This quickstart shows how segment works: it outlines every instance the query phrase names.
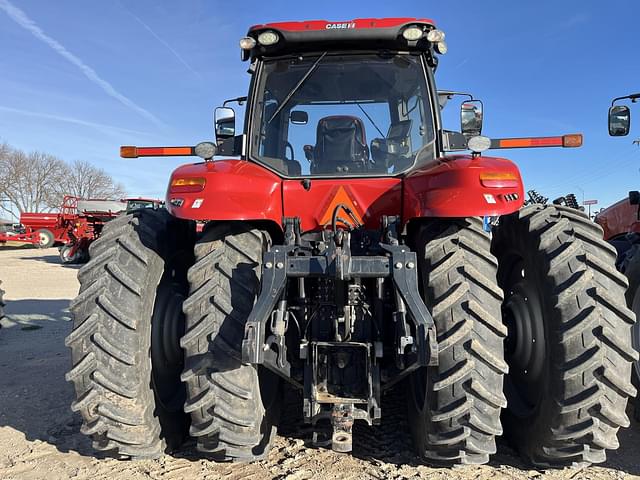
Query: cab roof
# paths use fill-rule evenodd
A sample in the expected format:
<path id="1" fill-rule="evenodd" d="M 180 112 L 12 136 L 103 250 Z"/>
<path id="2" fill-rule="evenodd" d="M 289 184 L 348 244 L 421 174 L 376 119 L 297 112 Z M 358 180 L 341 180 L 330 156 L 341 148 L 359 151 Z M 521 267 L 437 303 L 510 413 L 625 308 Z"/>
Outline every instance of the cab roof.
<path id="1" fill-rule="evenodd" d="M 280 37 L 275 44 L 266 46 L 257 41 L 253 49 L 243 51 L 243 59 L 266 56 L 275 56 L 290 53 L 299 53 L 312 51 L 401 49 L 406 50 L 427 50 L 431 47 L 425 37 L 416 41 L 409 41 L 402 37 L 402 33 L 407 27 L 416 26 L 426 31 L 436 28 L 433 20 L 425 18 L 401 17 L 399 18 L 364 18 L 345 21 L 312 20 L 302 21 L 268 23 L 251 26 L 248 31 L 247 36 L 257 40 L 260 34 L 267 31 L 274 31 Z"/>

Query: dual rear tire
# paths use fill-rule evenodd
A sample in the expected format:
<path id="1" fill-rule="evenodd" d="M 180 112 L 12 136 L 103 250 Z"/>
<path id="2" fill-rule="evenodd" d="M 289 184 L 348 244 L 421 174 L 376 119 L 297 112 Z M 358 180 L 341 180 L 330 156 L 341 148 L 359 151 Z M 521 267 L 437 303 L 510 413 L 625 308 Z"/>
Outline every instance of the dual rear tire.
<path id="1" fill-rule="evenodd" d="M 631 380 L 632 362 L 638 358 L 632 347 L 630 331 L 634 322 L 634 315 L 625 305 L 626 278 L 615 269 L 616 250 L 603 241 L 601 228 L 575 209 L 554 205 L 532 205 L 502 219 L 494 232 L 492 250 L 499 260 L 498 281 L 504 291 L 503 318 L 509 331 L 506 346 L 506 359 L 511 369 L 504 385 L 508 406 L 503 415 L 503 424 L 510 441 L 529 462 L 539 467 L 553 467 L 604 462 L 607 449 L 618 448 L 617 433 L 619 427 L 630 425 L 625 411 L 628 398 L 636 395 Z"/>
<path id="2" fill-rule="evenodd" d="M 81 432 L 92 437 L 94 449 L 132 458 L 153 458 L 180 445 L 186 436 L 189 423 L 183 412 L 186 391 L 179 378 L 183 365 L 183 356 L 178 340 L 185 330 L 181 305 L 188 292 L 186 265 L 192 264 L 193 226 L 170 216 L 166 211 L 141 210 L 117 218 L 107 224 L 102 236 L 90 247 L 92 261 L 79 270 L 80 293 L 70 304 L 74 320 L 73 330 L 66 339 L 66 345 L 71 348 L 73 365 L 66 378 L 75 385 L 76 397 L 71 409 L 80 413 L 83 420 Z"/>
<path id="3" fill-rule="evenodd" d="M 628 399 L 636 393 L 631 381 L 632 362 L 639 360 L 630 340 L 635 316 L 625 305 L 626 278 L 615 269 L 616 250 L 603 241 L 601 228 L 575 209 L 553 205 L 533 205 L 501 218 L 490 245 L 478 219 L 431 221 L 418 231 L 416 249 L 422 257 L 420 261 L 424 299 L 438 329 L 439 366 L 422 369 L 411 376 L 410 424 L 418 454 L 432 464 L 485 463 L 495 450 L 495 437 L 503 432 L 528 462 L 542 468 L 604 462 L 607 449 L 618 448 L 617 429 L 630 424 L 625 412 Z M 640 279 L 640 258 L 629 269 L 638 269 L 634 278 Z M 637 282 L 630 290 L 640 306 Z"/>
<path id="4" fill-rule="evenodd" d="M 268 451 L 274 434 L 279 401 L 279 380 L 255 367 L 241 363 L 240 350 L 246 321 L 258 293 L 262 255 L 270 240 L 264 233 L 240 225 L 226 224 L 209 228 L 195 245 L 195 225 L 171 217 L 165 210 L 141 209 L 108 222 L 100 238 L 90 246 L 91 261 L 79 271 L 80 293 L 71 305 L 75 326 L 65 342 L 71 348 L 73 365 L 66 377 L 76 388 L 76 400 L 71 407 L 83 417 L 82 432 L 92 437 L 94 448 L 132 458 L 153 458 L 178 447 L 189 434 L 197 439 L 198 449 L 218 460 L 253 460 L 263 457 Z"/>

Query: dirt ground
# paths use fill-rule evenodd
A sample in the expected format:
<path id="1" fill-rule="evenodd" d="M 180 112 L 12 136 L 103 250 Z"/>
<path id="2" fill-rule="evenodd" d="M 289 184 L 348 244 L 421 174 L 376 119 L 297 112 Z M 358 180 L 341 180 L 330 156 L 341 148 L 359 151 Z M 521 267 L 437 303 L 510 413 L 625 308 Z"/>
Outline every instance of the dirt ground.
<path id="1" fill-rule="evenodd" d="M 361 426 L 356 429 L 353 455 L 343 455 L 310 447 L 311 431 L 292 413 L 282 422 L 281 432 L 268 459 L 254 464 L 217 464 L 200 457 L 187 446 L 181 451 L 154 461 L 126 461 L 96 457 L 87 438 L 80 434 L 80 417 L 69 410 L 73 389 L 63 378 L 71 362 L 63 340 L 71 328 L 67 302 L 77 294 L 77 267 L 60 265 L 56 249 L 0 248 L 0 279 L 6 294 L 8 318 L 3 319 L 0 331 L 0 479 L 164 479 L 297 479 L 468 479 L 601 479 L 640 478 L 640 426 L 635 422 L 619 434 L 621 449 L 609 453 L 607 463 L 602 466 L 541 472 L 528 468 L 502 440 L 490 465 L 449 469 L 432 468 L 424 465 L 412 454 L 401 392 L 395 392 L 383 401 L 383 425 L 373 428 Z"/>

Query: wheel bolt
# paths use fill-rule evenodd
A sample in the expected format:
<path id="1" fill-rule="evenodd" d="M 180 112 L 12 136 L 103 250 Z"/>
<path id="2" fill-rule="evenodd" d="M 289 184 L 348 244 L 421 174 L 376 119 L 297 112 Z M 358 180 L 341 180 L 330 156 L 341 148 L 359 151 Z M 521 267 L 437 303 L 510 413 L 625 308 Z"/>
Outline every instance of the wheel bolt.
<path id="1" fill-rule="evenodd" d="M 409 269 L 413 269 L 415 266 L 414 262 L 408 262 L 406 265 L 407 268 Z"/>
<path id="2" fill-rule="evenodd" d="M 273 264 L 270 262 L 266 262 L 265 264 L 265 268 L 268 268 L 269 269 L 273 267 Z"/>
<path id="3" fill-rule="evenodd" d="M 276 264 L 276 268 L 281 269 L 284 267 L 284 263 L 282 262 L 277 262 Z"/>
<path id="4" fill-rule="evenodd" d="M 394 263 L 396 264 L 394 265 L 396 269 L 401 269 L 403 266 L 402 262 L 396 262 L 398 263 Z"/>

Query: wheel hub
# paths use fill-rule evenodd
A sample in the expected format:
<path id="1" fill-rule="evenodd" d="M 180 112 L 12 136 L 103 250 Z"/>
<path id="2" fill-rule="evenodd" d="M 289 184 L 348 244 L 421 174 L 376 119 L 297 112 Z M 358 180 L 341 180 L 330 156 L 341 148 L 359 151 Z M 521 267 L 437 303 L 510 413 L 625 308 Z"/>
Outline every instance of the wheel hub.
<path id="1" fill-rule="evenodd" d="M 507 389 L 509 408 L 518 416 L 529 416 L 536 408 L 542 395 L 545 380 L 544 373 L 547 356 L 542 305 L 538 291 L 532 280 L 527 277 L 521 262 L 514 269 L 508 286 L 505 290 L 506 297 L 503 306 L 503 317 L 508 329 L 508 334 L 505 346 L 505 355 L 510 368 Z"/>
<path id="2" fill-rule="evenodd" d="M 151 356 L 154 388 L 158 401 L 169 411 L 181 411 L 183 407 L 185 392 L 180 379 L 184 364 L 184 356 L 180 344 L 180 339 L 184 333 L 184 315 L 182 311 L 182 304 L 185 298 L 178 285 L 170 282 L 162 282 L 158 289 L 152 322 Z"/>

